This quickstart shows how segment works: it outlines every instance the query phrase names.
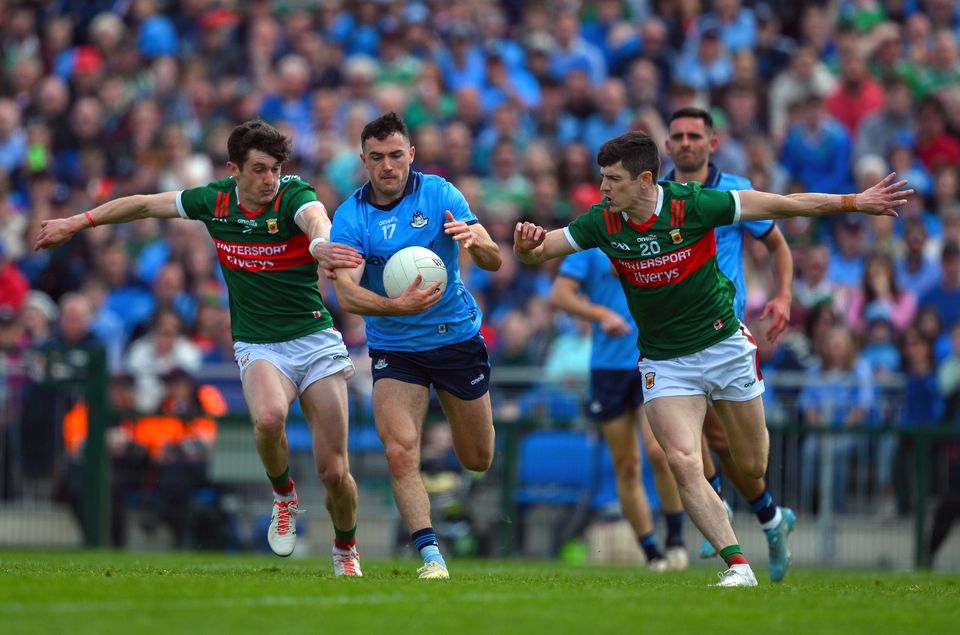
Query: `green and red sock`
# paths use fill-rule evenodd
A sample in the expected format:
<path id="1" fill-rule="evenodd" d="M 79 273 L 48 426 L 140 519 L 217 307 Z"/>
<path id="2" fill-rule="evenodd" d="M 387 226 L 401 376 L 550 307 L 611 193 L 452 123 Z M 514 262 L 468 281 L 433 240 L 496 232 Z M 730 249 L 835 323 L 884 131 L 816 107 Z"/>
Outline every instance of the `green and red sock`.
<path id="1" fill-rule="evenodd" d="M 721 549 L 719 552 L 720 557 L 724 560 L 728 568 L 734 565 L 747 565 L 749 564 L 743 553 L 742 549 L 738 544 L 734 544 Z"/>

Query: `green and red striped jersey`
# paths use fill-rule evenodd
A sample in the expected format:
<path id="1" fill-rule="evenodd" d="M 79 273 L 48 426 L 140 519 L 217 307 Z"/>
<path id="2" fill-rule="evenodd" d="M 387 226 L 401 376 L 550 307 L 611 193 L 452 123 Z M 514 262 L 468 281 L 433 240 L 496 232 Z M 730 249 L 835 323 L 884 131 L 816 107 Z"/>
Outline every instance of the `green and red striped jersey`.
<path id="1" fill-rule="evenodd" d="M 607 255 L 617 272 L 632 315 L 638 327 L 638 348 L 643 355 L 651 359 L 671 359 L 700 351 L 729 336 L 739 327 L 732 303 L 736 287 L 720 272 L 717 262 L 714 227 L 735 223 L 739 217 L 738 193 L 705 189 L 698 183 L 683 184 L 663 181 L 658 184 L 658 201 L 653 215 L 641 226 L 624 214 L 611 212 L 605 205 L 596 205 L 570 223 L 564 231 L 569 242 L 577 251 L 597 247 Z"/>
<path id="2" fill-rule="evenodd" d="M 296 213 L 317 201 L 313 187 L 296 176 L 282 176 L 277 194 L 270 204 L 257 211 L 246 210 L 239 204 L 236 183 L 232 177 L 180 192 L 176 201 L 181 217 L 203 221 L 214 242 L 218 258 L 229 292 L 232 336 L 234 340 L 253 343 L 273 343 L 291 340 L 332 327 L 332 317 L 324 305 L 318 286 L 318 264 L 309 252 L 309 238 L 295 222 Z"/>

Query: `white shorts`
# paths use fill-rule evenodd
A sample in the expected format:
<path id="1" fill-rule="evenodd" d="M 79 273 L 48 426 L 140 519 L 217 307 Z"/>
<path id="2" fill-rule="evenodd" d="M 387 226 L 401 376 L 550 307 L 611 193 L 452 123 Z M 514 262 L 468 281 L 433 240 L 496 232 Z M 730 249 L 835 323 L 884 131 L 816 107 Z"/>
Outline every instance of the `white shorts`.
<path id="1" fill-rule="evenodd" d="M 741 324 L 739 329 L 731 336 L 697 353 L 669 360 L 653 360 L 642 358 L 638 365 L 643 381 L 644 402 L 647 402 L 658 397 L 703 395 L 713 401 L 748 401 L 764 393 L 764 383 L 760 371 L 755 340 L 747 328 Z"/>
<path id="2" fill-rule="evenodd" d="M 254 360 L 265 360 L 275 367 L 294 384 L 299 394 L 303 393 L 312 383 L 343 370 L 347 379 L 354 374 L 354 369 L 341 335 L 337 330 L 330 328 L 297 339 L 276 343 L 250 343 L 237 341 L 234 345 L 235 359 L 241 371 L 241 376 Z"/>

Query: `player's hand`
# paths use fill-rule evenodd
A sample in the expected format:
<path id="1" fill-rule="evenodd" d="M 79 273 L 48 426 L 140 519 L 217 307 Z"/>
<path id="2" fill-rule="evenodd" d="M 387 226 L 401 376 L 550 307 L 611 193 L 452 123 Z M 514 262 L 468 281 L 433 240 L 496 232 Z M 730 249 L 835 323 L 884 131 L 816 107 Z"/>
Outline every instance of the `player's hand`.
<path id="1" fill-rule="evenodd" d="M 763 320 L 771 316 L 772 321 L 765 334 L 766 341 L 774 344 L 787 327 L 789 323 L 791 304 L 791 299 L 781 296 L 777 296 L 770 300 L 765 306 L 758 319 Z"/>
<path id="2" fill-rule="evenodd" d="M 914 194 L 914 189 L 901 189 L 908 183 L 905 179 L 893 182 L 896 173 L 892 172 L 874 186 L 856 195 L 856 206 L 859 211 L 872 215 L 897 217 L 896 208 L 905 205 L 908 197 Z"/>
<path id="3" fill-rule="evenodd" d="M 363 263 L 363 258 L 357 250 L 351 246 L 333 242 L 320 242 L 314 248 L 311 255 L 318 261 L 320 268 L 324 270 L 326 277 L 331 280 L 336 279 L 335 269 L 342 268 L 355 268 Z"/>
<path id="4" fill-rule="evenodd" d="M 633 329 L 626 320 L 619 314 L 614 311 L 608 311 L 599 321 L 599 325 L 602 331 L 606 334 L 613 337 L 619 337 L 629 334 Z"/>
<path id="5" fill-rule="evenodd" d="M 450 211 L 446 210 L 444 214 L 447 221 L 443 224 L 444 232 L 452 237 L 456 241 L 460 243 L 463 248 L 469 249 L 474 243 L 475 238 L 473 233 L 469 226 L 465 222 L 456 220 Z"/>
<path id="6" fill-rule="evenodd" d="M 526 253 L 532 251 L 542 244 L 546 237 L 546 230 L 542 227 L 530 222 L 518 222 L 515 229 L 514 238 L 514 251 L 517 253 Z"/>
<path id="7" fill-rule="evenodd" d="M 36 251 L 49 248 L 58 247 L 69 241 L 76 232 L 75 223 L 71 217 L 65 218 L 49 219 L 41 222 L 41 228 L 36 237 L 34 244 L 34 250 Z"/>
<path id="8" fill-rule="evenodd" d="M 440 291 L 441 282 L 437 281 L 431 284 L 428 288 L 421 290 L 419 286 L 423 279 L 422 275 L 418 275 L 414 280 L 395 301 L 398 314 L 418 314 L 426 311 L 438 303 L 443 295 Z"/>

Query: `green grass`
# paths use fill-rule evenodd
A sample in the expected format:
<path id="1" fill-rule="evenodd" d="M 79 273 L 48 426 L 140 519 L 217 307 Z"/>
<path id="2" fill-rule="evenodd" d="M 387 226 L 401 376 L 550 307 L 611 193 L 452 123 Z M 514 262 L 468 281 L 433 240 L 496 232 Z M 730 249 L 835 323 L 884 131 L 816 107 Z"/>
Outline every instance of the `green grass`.
<path id="1" fill-rule="evenodd" d="M 658 576 L 633 567 L 578 567 L 546 562 L 458 560 L 450 563 L 453 578 L 447 582 L 415 580 L 416 561 L 365 560 L 363 579 L 334 579 L 326 558 L 280 559 L 270 556 L 175 553 L 51 552 L 0 551 L 0 633 L 7 635 L 35 633 L 158 634 L 254 633 L 433 634 L 515 633 L 551 635 L 617 633 L 746 633 L 767 635 L 773 633 L 954 633 L 960 620 L 960 575 L 863 571 L 793 570 L 783 584 L 770 584 L 764 571 L 757 589 L 710 589 L 717 568 L 697 567 L 685 573 Z"/>

